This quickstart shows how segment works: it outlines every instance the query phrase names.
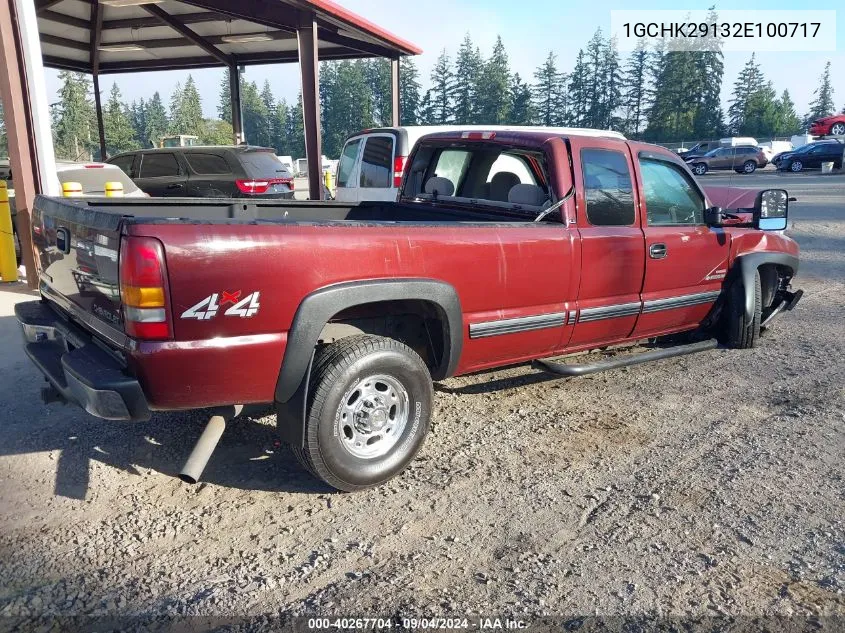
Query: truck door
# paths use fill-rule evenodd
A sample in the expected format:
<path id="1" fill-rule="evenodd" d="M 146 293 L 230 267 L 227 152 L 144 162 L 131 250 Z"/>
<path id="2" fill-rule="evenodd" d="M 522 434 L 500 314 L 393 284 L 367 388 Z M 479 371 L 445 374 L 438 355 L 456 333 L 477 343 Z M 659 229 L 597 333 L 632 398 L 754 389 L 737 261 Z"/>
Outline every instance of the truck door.
<path id="1" fill-rule="evenodd" d="M 578 309 L 577 319 L 569 344 L 569 348 L 590 347 L 627 338 L 635 326 L 640 309 L 640 294 L 644 275 L 645 243 L 635 203 L 631 155 L 623 140 L 572 137 L 570 141 L 575 176 L 577 225 L 581 241 L 581 275 L 577 301 Z"/>
<path id="2" fill-rule="evenodd" d="M 730 246 L 730 234 L 720 228 L 707 226 L 704 222 L 705 196 L 686 168 L 667 156 L 647 150 L 637 152 L 637 180 L 640 193 L 641 218 L 647 254 L 645 276 L 642 293 L 643 311 L 633 335 L 643 338 L 697 326 L 707 315 L 719 295 L 727 271 Z"/>
<path id="3" fill-rule="evenodd" d="M 338 166 L 335 198 L 337 201 L 353 203 L 359 201 L 358 176 L 358 158 L 360 154 L 362 142 L 362 137 L 357 137 L 347 141 L 343 148 Z"/>

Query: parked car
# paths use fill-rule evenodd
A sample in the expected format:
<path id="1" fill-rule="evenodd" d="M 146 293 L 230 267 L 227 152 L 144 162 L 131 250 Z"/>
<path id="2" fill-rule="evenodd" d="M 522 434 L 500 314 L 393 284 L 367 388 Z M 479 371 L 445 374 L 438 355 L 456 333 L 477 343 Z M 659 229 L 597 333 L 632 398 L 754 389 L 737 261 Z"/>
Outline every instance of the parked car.
<path id="1" fill-rule="evenodd" d="M 269 148 L 250 146 L 185 146 L 140 150 L 118 154 L 107 161 L 118 166 L 126 172 L 143 191 L 154 197 L 273 198 L 278 199 L 291 199 L 294 194 L 293 176 Z"/>
<path id="2" fill-rule="evenodd" d="M 75 182 L 82 186 L 82 195 L 86 197 L 105 197 L 105 185 L 109 182 L 119 182 L 123 187 L 123 196 L 133 198 L 146 196 L 122 170 L 117 166 L 104 163 L 81 163 L 66 161 L 56 161 L 56 167 L 59 183 Z M 13 224 L 13 236 L 18 266 L 21 262 L 21 247 L 16 225 L 16 208 L 13 175 L 10 167 L 4 171 L 6 177 Z"/>
<path id="3" fill-rule="evenodd" d="M 715 149 L 722 147 L 718 141 L 706 141 L 698 143 L 688 150 L 678 152 L 678 155 L 684 160 L 698 156 L 702 156 Z"/>
<path id="4" fill-rule="evenodd" d="M 221 422 L 247 403 L 276 403 L 279 432 L 306 468 L 335 488 L 350 491 L 380 484 L 401 472 L 421 449 L 433 410 L 432 380 L 535 360 L 538 368 L 558 376 L 575 376 L 716 347 L 716 338 L 732 348 L 753 348 L 763 328 L 801 298 L 789 288 L 799 264 L 797 243 L 781 233 L 787 223 L 788 193 L 780 188 L 760 192 L 745 220 L 715 207 L 679 158 L 662 147 L 621 139 L 614 133 L 459 131 L 425 136 L 412 150 L 398 201 L 215 205 L 201 200 L 127 200 L 103 205 L 93 200 L 36 198 L 33 224 L 50 228 L 33 236 L 41 272 L 41 300 L 16 304 L 27 354 L 50 383 L 43 396 L 77 403 L 104 419 L 146 420 L 152 411 L 220 407 L 182 471 L 182 478 L 196 482 L 222 431 Z M 560 355 L 686 332 L 695 342 L 611 359 L 570 364 L 549 359 Z M 491 175 L 492 167 L 504 158 L 521 168 Z"/>
<path id="5" fill-rule="evenodd" d="M 802 146 L 791 152 L 784 152 L 774 157 L 772 161 L 778 170 L 784 171 L 799 172 L 809 168 L 820 168 L 823 162 L 832 162 L 835 168 L 842 168 L 843 162 L 843 152 L 845 152 L 845 143 L 834 139 L 829 139 L 815 142 Z"/>
<path id="6" fill-rule="evenodd" d="M 751 174 L 758 168 L 765 167 L 768 163 L 768 159 L 762 150 L 755 146 L 738 146 L 736 147 L 722 147 L 712 150 L 703 156 L 687 158 L 686 162 L 694 173 L 699 176 L 713 170 L 725 170 L 732 169 L 739 173 Z"/>
<path id="7" fill-rule="evenodd" d="M 812 122 L 810 126 L 809 133 L 815 136 L 838 135 L 845 135 L 845 113 L 828 116 L 818 119 Z"/>
<path id="8" fill-rule="evenodd" d="M 416 142 L 427 134 L 459 130 L 463 133 L 475 133 L 513 131 L 550 131 L 573 134 L 600 133 L 596 130 L 565 128 L 548 128 L 524 126 L 467 126 L 444 125 L 440 126 L 418 126 L 388 127 L 369 129 L 351 135 L 345 142 L 337 168 L 335 199 L 343 202 L 374 201 L 395 201 L 402 182 L 403 172 L 409 155 Z M 624 138 L 621 134 L 614 132 L 600 132 L 609 135 Z M 496 168 L 505 169 L 506 165 L 498 164 Z"/>

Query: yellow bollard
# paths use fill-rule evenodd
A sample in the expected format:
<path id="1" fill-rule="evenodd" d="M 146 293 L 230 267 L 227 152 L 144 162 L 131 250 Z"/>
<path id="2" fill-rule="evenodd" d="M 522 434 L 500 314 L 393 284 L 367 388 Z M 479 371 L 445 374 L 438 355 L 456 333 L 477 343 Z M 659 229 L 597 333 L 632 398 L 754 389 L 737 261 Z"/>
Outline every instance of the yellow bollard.
<path id="1" fill-rule="evenodd" d="M 331 171 L 327 170 L 324 173 L 324 183 L 327 189 L 332 193 L 333 185 Z"/>
<path id="2" fill-rule="evenodd" d="M 83 189 L 81 183 L 75 182 L 63 182 L 62 187 L 63 197 L 81 197 L 83 194 Z"/>
<path id="3" fill-rule="evenodd" d="M 6 180 L 0 180 L 0 276 L 3 282 L 14 282 L 18 281 L 18 274 L 14 243 L 13 228 Z"/>
<path id="4" fill-rule="evenodd" d="M 121 182 L 110 181 L 105 183 L 105 193 L 106 197 L 122 197 L 124 194 L 124 190 L 123 186 Z"/>

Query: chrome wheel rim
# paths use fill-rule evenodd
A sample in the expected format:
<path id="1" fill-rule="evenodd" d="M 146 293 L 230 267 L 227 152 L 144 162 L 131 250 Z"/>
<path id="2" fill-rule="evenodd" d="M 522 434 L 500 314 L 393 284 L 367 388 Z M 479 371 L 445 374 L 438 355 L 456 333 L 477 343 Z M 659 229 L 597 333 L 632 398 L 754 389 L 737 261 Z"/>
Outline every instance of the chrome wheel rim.
<path id="1" fill-rule="evenodd" d="M 791 166 L 791 170 L 796 172 L 801 170 L 802 168 L 802 163 L 799 161 L 795 161 L 797 162 L 793 162 Z"/>
<path id="2" fill-rule="evenodd" d="M 752 163 L 747 163 L 745 166 L 745 172 L 748 173 L 753 173 L 755 170 L 756 166 Z"/>
<path id="3" fill-rule="evenodd" d="M 831 131 L 833 135 L 841 135 L 845 134 L 845 124 L 839 123 L 838 123 L 833 126 L 832 125 Z"/>
<path id="4" fill-rule="evenodd" d="M 699 165 L 695 167 L 695 173 L 698 175 L 703 175 L 705 172 L 705 167 Z"/>
<path id="5" fill-rule="evenodd" d="M 380 374 L 366 377 L 359 381 L 345 393 L 337 412 L 338 437 L 341 443 L 350 454 L 361 459 L 376 459 L 384 456 L 398 443 L 408 422 L 409 412 L 409 399 L 408 392 L 399 380 L 389 375 Z"/>

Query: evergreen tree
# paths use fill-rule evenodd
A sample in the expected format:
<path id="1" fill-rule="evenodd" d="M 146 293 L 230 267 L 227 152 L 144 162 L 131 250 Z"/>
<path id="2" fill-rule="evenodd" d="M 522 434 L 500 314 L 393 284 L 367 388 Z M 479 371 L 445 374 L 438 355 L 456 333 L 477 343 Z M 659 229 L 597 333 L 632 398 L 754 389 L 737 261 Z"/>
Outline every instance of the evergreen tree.
<path id="1" fill-rule="evenodd" d="M 372 60 L 359 60 L 355 62 L 360 64 L 369 90 L 372 97 L 372 117 L 374 125 L 390 126 L 392 118 L 392 91 L 390 62 L 385 59 L 374 59 Z"/>
<path id="2" fill-rule="evenodd" d="M 579 50 L 572 73 L 570 74 L 567 94 L 569 101 L 568 113 L 569 113 L 567 124 L 578 127 L 583 127 L 587 125 L 587 120 L 588 108 L 587 99 L 589 76 L 589 71 L 584 52 L 583 50 Z"/>
<path id="3" fill-rule="evenodd" d="M 431 105 L 427 124 L 447 124 L 453 122 L 453 111 L 455 82 L 449 56 L 444 48 L 434 66 L 430 76 L 432 87 L 426 95 Z"/>
<path id="4" fill-rule="evenodd" d="M 455 68 L 454 102 L 455 124 L 472 124 L 477 122 L 476 108 L 478 99 L 478 86 L 482 65 L 480 53 L 473 45 L 468 32 L 460 46 L 456 59 Z"/>
<path id="5" fill-rule="evenodd" d="M 724 124 L 721 102 L 721 92 L 724 69 L 722 46 L 722 40 L 718 37 L 701 39 L 697 44 L 699 50 L 696 58 L 698 87 L 696 92 L 698 105 L 693 121 L 693 135 L 698 138 L 718 137 L 722 136 Z M 717 23 L 719 18 L 712 6 L 707 19 L 707 23 Z"/>
<path id="6" fill-rule="evenodd" d="M 146 104 L 143 98 L 142 99 L 133 101 L 129 108 L 130 121 L 133 128 L 134 135 L 140 147 L 148 147 L 144 139 L 146 126 Z"/>
<path id="7" fill-rule="evenodd" d="M 229 68 L 226 68 L 223 74 L 220 85 L 219 92 L 218 115 L 221 120 L 231 122 L 232 118 L 231 90 L 230 81 L 230 72 Z M 243 80 L 241 76 L 241 84 Z"/>
<path id="8" fill-rule="evenodd" d="M 201 98 L 191 75 L 189 75 L 184 87 L 177 85 L 171 98 L 170 133 L 175 134 L 201 136 L 204 120 L 202 114 Z"/>
<path id="9" fill-rule="evenodd" d="M 517 125 L 531 125 L 535 118 L 532 101 L 532 96 L 530 87 L 526 82 L 522 81 L 520 76 L 517 72 L 513 77 L 510 89 L 510 103 L 509 108 L 510 114 L 509 123 Z"/>
<path id="10" fill-rule="evenodd" d="M 290 141 L 288 137 L 288 132 L 290 112 L 286 101 L 283 99 L 276 104 L 273 114 L 274 123 L 273 127 L 274 135 L 272 145 L 276 150 L 277 155 L 293 155 L 290 146 Z"/>
<path id="11" fill-rule="evenodd" d="M 120 91 L 116 83 L 113 83 L 109 98 L 103 112 L 103 123 L 106 142 L 106 150 L 107 156 L 112 156 L 122 152 L 138 148 L 138 143 L 135 134 L 135 130 L 132 124 L 130 112 L 122 101 Z M 104 160 L 107 157 L 100 157 Z"/>
<path id="12" fill-rule="evenodd" d="M 567 121 L 566 82 L 566 76 L 558 70 L 556 62 L 556 55 L 550 51 L 545 61 L 534 72 L 535 83 L 532 92 L 534 98 L 533 105 L 537 123 L 544 126 L 561 126 Z"/>
<path id="13" fill-rule="evenodd" d="M 243 131 L 247 142 L 252 145 L 267 146 L 271 145 L 271 136 L 269 126 L 270 113 L 267 109 L 255 82 L 244 81 L 241 87 L 241 107 L 243 119 Z"/>
<path id="14" fill-rule="evenodd" d="M 630 56 L 626 65 L 623 83 L 624 89 L 623 104 L 625 111 L 625 119 L 624 128 L 626 133 L 634 137 L 638 137 L 645 125 L 646 114 L 650 106 L 649 75 L 649 52 L 641 38 Z"/>
<path id="15" fill-rule="evenodd" d="M 830 62 L 828 61 L 820 78 L 820 85 L 814 92 L 815 98 L 810 104 L 810 108 L 805 123 L 809 123 L 816 119 L 828 116 L 835 111 L 833 96 L 834 96 L 834 90 L 831 83 L 830 72 Z"/>
<path id="16" fill-rule="evenodd" d="M 63 86 L 60 90 L 60 106 L 54 111 L 55 151 L 57 157 L 74 161 L 91 160 L 93 152 L 98 145 L 98 134 L 96 129 L 94 105 L 89 96 L 91 84 L 87 76 L 81 73 L 63 71 L 58 74 Z"/>
<path id="17" fill-rule="evenodd" d="M 265 79 L 260 96 L 264 112 L 266 113 L 266 129 L 265 138 L 267 147 L 273 147 L 275 139 L 277 135 L 275 130 L 276 120 L 274 116 L 276 105 L 275 99 L 269 81 Z"/>
<path id="18" fill-rule="evenodd" d="M 145 125 L 144 132 L 141 142 L 143 147 L 157 146 L 160 140 L 167 132 L 169 125 L 166 111 L 161 98 L 160 94 L 156 91 L 151 99 L 146 103 L 145 112 Z"/>
<path id="19" fill-rule="evenodd" d="M 774 132 L 774 136 L 789 136 L 799 133 L 801 129 L 801 122 L 795 110 L 794 104 L 788 90 L 785 89 L 782 94 L 776 105 L 777 111 L 776 124 Z"/>
<path id="20" fill-rule="evenodd" d="M 586 111 L 584 126 L 595 128 L 601 127 L 602 111 L 602 97 L 601 92 L 603 88 L 603 62 L 605 55 L 605 45 L 601 28 L 598 28 L 588 43 L 585 52 L 586 75 L 585 96 L 586 102 L 585 107 Z"/>
<path id="21" fill-rule="evenodd" d="M 777 96 L 772 82 L 765 82 L 760 88 L 750 95 L 747 102 L 744 124 L 742 130 L 743 134 L 754 137 L 769 138 L 773 137 L 778 126 L 778 118 L 779 112 Z"/>
<path id="22" fill-rule="evenodd" d="M 432 99 L 432 92 L 429 88 L 425 93 L 420 101 L 418 111 L 418 125 L 431 125 L 436 123 L 435 118 L 434 107 Z"/>
<path id="23" fill-rule="evenodd" d="M 230 122 L 217 119 L 207 119 L 203 121 L 202 132 L 200 135 L 200 143 L 207 145 L 231 145 L 233 137 L 233 129 Z"/>
<path id="24" fill-rule="evenodd" d="M 370 81 L 372 77 L 367 63 L 362 60 L 332 62 L 325 75 L 326 86 L 321 78 L 322 110 L 322 139 L 324 153 L 328 156 L 339 156 L 346 138 L 356 131 L 374 126 L 374 97 Z"/>
<path id="25" fill-rule="evenodd" d="M 291 109 L 288 119 L 288 127 L 286 136 L 290 145 L 290 153 L 295 159 L 305 157 L 305 143 L 304 132 L 303 109 L 301 90 L 298 95 L 296 106 Z"/>
<path id="26" fill-rule="evenodd" d="M 500 125 L 508 122 L 510 115 L 510 98 L 509 91 L 511 80 L 508 57 L 500 36 L 498 36 L 491 56 L 483 65 L 480 77 L 477 102 L 478 112 L 478 124 Z"/>
<path id="27" fill-rule="evenodd" d="M 600 116 L 597 122 L 600 129 L 616 129 L 621 126 L 618 110 L 622 101 L 621 97 L 622 81 L 620 61 L 615 38 L 604 42 L 601 72 L 601 91 L 599 95 L 599 105 L 598 112 Z"/>
<path id="28" fill-rule="evenodd" d="M 399 97 L 400 105 L 400 125 L 419 125 L 419 110 L 421 86 L 419 82 L 419 72 L 412 58 L 403 56 L 400 60 L 400 93 Z"/>
<path id="29" fill-rule="evenodd" d="M 755 59 L 755 55 L 753 52 L 750 58 L 739 75 L 735 83 L 728 113 L 729 119 L 729 127 L 731 132 L 738 135 L 744 130 L 749 113 L 749 101 L 752 96 L 764 88 L 764 79 L 761 71 Z M 759 109 L 760 105 L 759 101 L 754 105 Z"/>

